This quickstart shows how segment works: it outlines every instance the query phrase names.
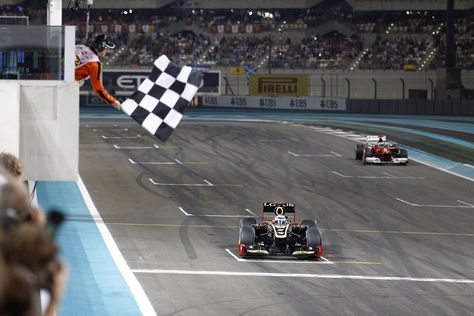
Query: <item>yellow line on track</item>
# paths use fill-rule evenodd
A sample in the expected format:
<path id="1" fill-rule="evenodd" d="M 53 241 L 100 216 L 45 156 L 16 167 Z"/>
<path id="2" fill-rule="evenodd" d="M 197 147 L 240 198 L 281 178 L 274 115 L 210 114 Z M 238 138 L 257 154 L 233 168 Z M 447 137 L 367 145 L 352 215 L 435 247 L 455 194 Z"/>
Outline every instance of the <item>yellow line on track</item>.
<path id="1" fill-rule="evenodd" d="M 116 223 L 112 222 L 110 223 L 106 223 L 107 225 L 120 226 L 127 226 L 148 227 L 179 227 L 200 228 L 238 228 L 238 226 L 229 226 L 221 225 L 223 226 L 215 225 L 209 225 L 181 224 L 158 224 L 130 223 Z"/>

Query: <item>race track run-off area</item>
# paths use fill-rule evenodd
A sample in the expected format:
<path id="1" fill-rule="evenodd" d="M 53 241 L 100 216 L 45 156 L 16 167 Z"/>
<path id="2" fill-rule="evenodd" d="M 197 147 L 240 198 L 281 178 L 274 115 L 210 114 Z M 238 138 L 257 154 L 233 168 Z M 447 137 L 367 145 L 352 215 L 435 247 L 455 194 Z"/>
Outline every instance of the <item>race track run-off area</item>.
<path id="1" fill-rule="evenodd" d="M 342 137 L 343 129 L 329 134 L 323 124 L 310 124 L 288 120 L 248 120 L 232 121 L 202 118 L 184 119 L 165 145 L 150 136 L 132 121 L 112 116 L 85 116 L 80 121 L 80 175 L 93 203 L 131 273 L 143 291 L 139 297 L 146 297 L 153 308 L 146 312 L 164 315 L 469 315 L 474 309 L 474 258 L 472 254 L 474 238 L 474 185 L 469 175 L 462 177 L 415 158 L 406 166 L 367 166 L 354 159 L 354 146 L 366 135 L 359 131 L 356 136 Z M 292 258 L 240 258 L 237 254 L 238 230 L 240 217 L 261 216 L 262 202 L 287 201 L 296 203 L 296 219 L 317 218 L 323 235 L 324 257 L 319 260 L 296 260 Z M 90 220 L 88 225 L 96 225 L 96 221 Z"/>

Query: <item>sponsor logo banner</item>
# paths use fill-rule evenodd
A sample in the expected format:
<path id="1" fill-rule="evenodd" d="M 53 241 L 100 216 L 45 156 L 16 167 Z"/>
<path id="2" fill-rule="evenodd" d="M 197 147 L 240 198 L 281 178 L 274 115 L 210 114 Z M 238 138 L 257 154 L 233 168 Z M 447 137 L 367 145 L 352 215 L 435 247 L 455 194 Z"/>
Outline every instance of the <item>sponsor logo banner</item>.
<path id="1" fill-rule="evenodd" d="M 103 84 L 106 90 L 113 95 L 121 99 L 129 96 L 135 92 L 143 81 L 147 78 L 150 73 L 150 70 L 107 70 L 103 72 Z M 216 71 L 209 71 L 202 69 L 207 71 L 204 74 L 204 86 L 200 88 L 199 93 L 214 94 L 220 94 L 220 72 Z M 96 105 L 105 105 L 98 97 L 97 99 L 90 85 L 90 80 L 86 80 L 84 84 L 80 89 L 82 97 L 81 100 L 81 105 L 91 106 Z"/>
<path id="2" fill-rule="evenodd" d="M 248 108 L 264 108 L 283 109 L 331 111 L 346 111 L 346 99 L 329 99 L 317 97 L 269 97 L 247 96 L 198 96 L 198 105 L 205 106 L 225 107 Z"/>
<path id="3" fill-rule="evenodd" d="M 308 96 L 308 75 L 280 74 L 278 75 L 254 75 L 249 77 L 249 94 L 255 96 L 255 95 L 262 96 Z"/>
<path id="4" fill-rule="evenodd" d="M 235 66 L 230 68 L 230 73 L 232 74 L 241 75 L 245 73 L 245 69 L 244 66 Z"/>

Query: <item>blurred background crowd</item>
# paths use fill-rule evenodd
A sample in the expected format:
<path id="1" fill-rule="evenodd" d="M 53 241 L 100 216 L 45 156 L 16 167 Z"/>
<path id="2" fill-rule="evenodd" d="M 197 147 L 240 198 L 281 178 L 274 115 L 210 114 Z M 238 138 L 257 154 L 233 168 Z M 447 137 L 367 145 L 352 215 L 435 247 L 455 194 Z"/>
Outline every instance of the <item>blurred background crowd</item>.
<path id="1" fill-rule="evenodd" d="M 109 65 L 118 68 L 129 68 L 149 67 L 156 56 L 165 53 L 175 62 L 193 64 L 207 64 L 222 67 L 245 65 L 261 66 L 270 64 L 271 68 L 290 69 L 356 69 L 399 70 L 410 64 L 415 69 L 425 62 L 425 69 L 443 67 L 445 19 L 442 12 L 415 11 L 356 12 L 343 0 L 323 2 L 309 9 L 264 10 L 222 9 L 178 10 L 171 8 L 156 10 L 133 10 L 103 9 L 91 10 L 91 26 L 87 34 L 84 15 L 63 11 L 65 24 L 76 24 L 78 42 L 87 43 L 86 37 L 91 38 L 100 33 L 110 33 L 114 38 L 118 47 Z M 455 25 L 458 66 L 467 69 L 473 69 L 474 21 L 470 12 L 461 12 L 456 16 Z M 30 24 L 47 22 L 44 7 L 0 6 L 0 15 L 28 15 Z"/>

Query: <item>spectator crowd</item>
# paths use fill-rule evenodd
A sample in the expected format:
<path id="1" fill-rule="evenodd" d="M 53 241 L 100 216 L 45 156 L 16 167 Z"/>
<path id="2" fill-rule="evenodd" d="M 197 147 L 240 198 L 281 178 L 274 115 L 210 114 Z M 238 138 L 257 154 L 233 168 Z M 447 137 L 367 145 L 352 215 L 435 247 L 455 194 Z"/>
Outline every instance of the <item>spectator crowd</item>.
<path id="1" fill-rule="evenodd" d="M 122 44 L 125 49 L 119 55 L 117 61 L 113 63 L 116 66 L 139 67 L 152 65 L 153 61 L 162 54 L 166 54 L 173 62 L 181 64 L 194 64 L 198 58 L 203 55 L 205 51 L 210 45 L 210 38 L 205 36 L 199 35 L 189 32 L 183 32 L 174 35 L 166 34 L 158 34 L 154 36 L 149 36 L 142 34 L 138 34 L 131 40 L 129 44 Z"/>
<path id="2" fill-rule="evenodd" d="M 378 36 L 375 42 L 363 58 L 359 65 L 360 69 L 371 69 L 394 70 L 403 70 L 405 65 L 418 65 L 426 55 L 430 41 L 426 38 L 419 39 L 411 37 L 407 37 L 385 38 Z"/>
<path id="3" fill-rule="evenodd" d="M 40 315 L 51 316 L 56 315 L 63 293 L 67 277 L 65 264 L 58 259 L 58 247 L 54 239 L 53 233 L 62 220 L 61 213 L 51 212 L 46 216 L 44 211 L 31 203 L 27 189 L 22 179 L 22 167 L 20 161 L 13 155 L 6 153 L 0 153 L 0 309 L 0 315 L 12 315 L 21 316 Z M 40 290 L 49 294 L 49 303 L 42 310 L 40 304 Z"/>
<path id="4" fill-rule="evenodd" d="M 474 33 L 469 33 L 458 36 L 456 39 L 456 67 L 463 69 L 474 69 Z M 437 50 L 435 56 L 430 64 L 430 68 L 433 69 L 440 67 L 445 67 L 446 50 L 445 39 L 444 37 L 437 40 Z"/>
<path id="5" fill-rule="evenodd" d="M 334 69 L 346 69 L 349 65 L 361 51 L 363 47 L 363 43 L 359 37 L 355 35 L 351 37 L 346 37 L 336 32 L 330 36 L 323 36 L 317 35 L 310 38 L 304 38 L 300 40 L 293 40 L 289 38 L 284 42 L 277 43 L 271 62 L 271 68 L 294 69 L 303 69 L 308 68 L 315 69 L 319 68 Z"/>
<path id="6" fill-rule="evenodd" d="M 124 68 L 135 67 L 149 67 L 158 55 L 165 54 L 174 62 L 184 64 L 197 64 L 203 62 L 220 67 L 238 66 L 243 64 L 256 66 L 263 65 L 277 69 L 346 69 L 362 56 L 357 69 L 402 70 L 407 65 L 416 66 L 425 60 L 431 48 L 436 48 L 437 52 L 433 60 L 428 60 L 431 68 L 442 67 L 445 52 L 444 41 L 435 40 L 445 29 L 445 17 L 443 13 L 431 11 L 356 12 L 345 0 L 321 1 L 309 9 L 215 9 L 178 9 L 172 6 L 159 10 L 133 9 L 96 9 L 91 11 L 91 32 L 88 37 L 92 38 L 99 33 L 109 33 L 114 39 L 119 50 L 111 53 L 115 56 L 108 60 L 108 66 Z M 474 20 L 471 12 L 456 12 L 454 26 L 456 37 L 458 67 L 473 69 L 472 36 L 474 29 Z M 45 19 L 45 9 L 37 4 L 31 9 L 35 1 L 27 0 L 28 6 L 0 6 L 0 15 L 29 15 L 31 24 Z M 77 25 L 77 42 L 85 44 L 85 16 L 83 10 L 73 13 L 65 9 L 63 13 L 65 24 Z M 343 33 L 347 36 L 309 36 L 311 28 L 317 27 L 331 21 L 333 29 Z M 369 35 L 378 35 L 375 44 L 366 47 L 368 52 L 361 55 Z M 293 36 L 299 30 L 305 30 L 305 35 Z"/>

